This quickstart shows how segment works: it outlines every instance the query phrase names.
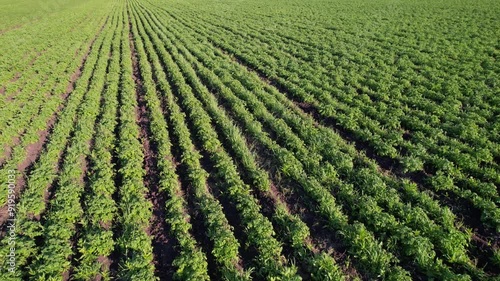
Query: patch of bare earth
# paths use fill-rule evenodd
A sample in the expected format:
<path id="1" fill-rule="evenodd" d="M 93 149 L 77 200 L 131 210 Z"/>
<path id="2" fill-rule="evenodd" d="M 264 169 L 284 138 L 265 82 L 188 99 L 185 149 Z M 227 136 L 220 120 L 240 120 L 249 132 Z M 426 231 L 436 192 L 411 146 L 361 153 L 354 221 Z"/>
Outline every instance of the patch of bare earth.
<path id="1" fill-rule="evenodd" d="M 10 141 L 10 145 L 5 144 L 4 147 L 4 154 L 0 159 L 0 166 L 4 164 L 6 160 L 11 158 L 12 152 L 12 148 L 20 144 L 20 138 L 19 136 L 15 136 L 14 138 L 13 136 L 11 143 Z"/>
<path id="2" fill-rule="evenodd" d="M 38 132 L 38 140 L 34 143 L 29 144 L 26 148 L 26 157 L 22 162 L 18 164 L 17 169 L 19 173 L 16 182 L 14 191 L 17 199 L 25 186 L 26 180 L 26 176 L 27 172 L 32 166 L 39 157 L 43 147 L 49 135 L 49 132 L 53 126 L 55 122 L 56 116 L 54 114 L 47 124 L 47 129 Z M 7 211 L 8 207 L 5 205 L 0 208 L 0 225 L 3 225 L 8 217 Z"/>

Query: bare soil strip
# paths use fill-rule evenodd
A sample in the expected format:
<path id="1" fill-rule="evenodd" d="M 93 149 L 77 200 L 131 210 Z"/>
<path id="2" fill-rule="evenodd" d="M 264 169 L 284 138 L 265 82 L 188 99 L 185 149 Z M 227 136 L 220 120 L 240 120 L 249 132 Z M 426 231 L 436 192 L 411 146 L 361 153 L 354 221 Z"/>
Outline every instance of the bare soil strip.
<path id="1" fill-rule="evenodd" d="M 144 164 L 146 172 L 144 183 L 148 190 L 147 198 L 153 203 L 153 215 L 150 220 L 150 224 L 147 230 L 148 234 L 153 237 L 153 249 L 155 269 L 155 275 L 162 280 L 168 280 L 172 278 L 175 269 L 172 265 L 173 260 L 176 255 L 174 248 L 174 239 L 168 236 L 169 228 L 166 222 L 165 206 L 167 201 L 165 194 L 159 191 L 159 176 L 157 156 L 158 149 L 152 140 L 152 133 L 150 129 L 150 121 L 148 116 L 142 79 L 138 64 L 138 59 L 131 32 L 129 35 L 132 57 L 133 71 L 133 76 L 136 86 L 136 94 L 138 105 L 136 114 L 138 123 L 140 127 L 140 137 L 143 145 L 144 157 Z"/>

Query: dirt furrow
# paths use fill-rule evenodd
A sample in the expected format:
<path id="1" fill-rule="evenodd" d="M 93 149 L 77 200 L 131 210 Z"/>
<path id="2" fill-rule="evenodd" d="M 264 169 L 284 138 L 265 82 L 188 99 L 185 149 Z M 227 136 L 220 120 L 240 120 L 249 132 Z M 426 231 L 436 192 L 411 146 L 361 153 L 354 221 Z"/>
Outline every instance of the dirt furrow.
<path id="1" fill-rule="evenodd" d="M 138 123 L 140 127 L 140 136 L 143 147 L 144 155 L 144 165 L 146 172 L 144 183 L 148 191 L 147 198 L 153 203 L 153 213 L 147 233 L 153 237 L 153 249 L 155 269 L 155 275 L 162 280 L 167 280 L 171 278 L 175 269 L 172 265 L 175 255 L 174 247 L 175 243 L 174 239 L 168 236 L 170 232 L 169 227 L 166 222 L 165 208 L 167 199 L 164 193 L 159 191 L 159 175 L 157 155 L 158 149 L 153 141 L 152 133 L 150 129 L 150 122 L 145 97 L 145 92 L 138 63 L 138 56 L 135 49 L 134 40 L 131 33 L 129 33 L 129 38 L 132 56 L 133 72 L 133 76 L 136 86 L 136 94 L 138 105 L 136 114 Z M 130 26 L 133 23 L 129 22 Z"/>

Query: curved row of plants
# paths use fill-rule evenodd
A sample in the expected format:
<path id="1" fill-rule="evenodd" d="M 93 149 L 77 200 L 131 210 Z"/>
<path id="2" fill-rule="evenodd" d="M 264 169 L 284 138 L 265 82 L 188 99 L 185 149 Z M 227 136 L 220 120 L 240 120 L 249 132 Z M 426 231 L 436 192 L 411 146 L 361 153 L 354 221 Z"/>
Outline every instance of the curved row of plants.
<path id="1" fill-rule="evenodd" d="M 198 26 L 199 23 L 194 23 L 188 19 L 180 19 L 187 27 L 195 29 L 197 33 L 206 38 L 212 36 L 217 40 L 212 41 L 218 46 L 232 53 L 279 83 L 288 90 L 290 94 L 298 95 L 299 100 L 303 101 L 319 108 L 319 112 L 324 118 L 328 118 L 325 112 L 336 112 L 325 107 L 339 103 L 328 94 L 324 90 L 318 91 L 312 89 L 310 84 L 301 80 L 298 83 L 294 75 L 300 72 L 303 64 L 294 64 L 296 69 L 290 69 L 280 68 L 275 57 L 275 52 L 267 51 L 258 51 L 254 48 L 251 52 L 244 51 L 253 43 L 249 43 L 247 39 L 228 34 L 216 29 L 207 31 L 207 26 Z M 451 192 L 457 196 L 466 199 L 483 212 L 482 219 L 488 225 L 495 228 L 498 221 L 499 211 L 495 203 L 497 192 L 492 183 L 482 182 L 475 179 L 471 179 L 465 174 L 455 167 L 452 171 L 444 173 L 443 171 L 439 172 L 429 178 L 426 187 L 430 188 L 438 192 Z M 377 140 L 383 147 L 388 145 L 387 139 L 391 139 L 390 135 L 385 137 L 378 137 Z M 344 106 L 342 111 L 357 111 L 362 113 L 358 107 Z M 280 71 L 287 72 L 286 76 L 276 76 L 275 71 L 276 67 Z M 439 156 L 436 158 L 432 158 L 440 161 L 440 165 L 446 162 L 446 158 Z M 381 130 L 374 127 L 370 127 L 370 134 Z M 360 129 L 353 133 L 365 133 L 369 131 Z M 245 41 L 245 49 L 239 48 L 237 42 L 242 45 Z M 434 157 L 433 154 L 425 153 L 424 157 Z M 343 119 L 338 116 L 334 116 L 339 123 Z M 354 120 L 352 116 L 345 115 L 350 117 L 344 120 Z M 394 130 L 383 129 L 393 134 Z M 322 91 L 321 96 L 314 96 Z M 177 20 L 180 17 L 174 16 Z M 257 52 L 259 56 L 254 56 Z M 378 116 L 387 116 L 382 114 Z M 289 67 L 291 62 L 286 66 Z M 365 100 L 363 104 L 367 104 Z M 453 175 L 453 177 L 445 175 Z M 319 80 L 315 83 L 320 83 Z M 453 167 L 449 165 L 446 167 Z M 493 175 L 490 171 L 489 174 Z"/>

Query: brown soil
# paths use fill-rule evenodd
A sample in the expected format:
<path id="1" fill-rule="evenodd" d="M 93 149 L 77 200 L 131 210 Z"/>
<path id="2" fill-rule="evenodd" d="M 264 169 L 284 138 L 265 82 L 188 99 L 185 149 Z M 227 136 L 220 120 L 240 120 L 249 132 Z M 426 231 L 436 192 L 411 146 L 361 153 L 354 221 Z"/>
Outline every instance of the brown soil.
<path id="1" fill-rule="evenodd" d="M 145 92 L 143 86 L 142 79 L 138 64 L 138 59 L 131 32 L 129 35 L 129 41 L 132 54 L 133 74 L 133 79 L 136 85 L 136 94 L 138 102 L 138 107 L 136 110 L 137 121 L 140 126 L 140 135 L 143 147 L 146 175 L 143 182 L 148 190 L 147 198 L 153 203 L 153 212 L 148 229 L 146 230 L 149 235 L 153 237 L 153 249 L 155 269 L 155 275 L 162 280 L 168 280 L 172 277 L 174 270 L 172 263 L 175 256 L 174 246 L 174 242 L 172 238 L 168 236 L 170 232 L 166 222 L 166 216 L 165 212 L 166 200 L 165 194 L 159 191 L 159 173 L 156 159 L 158 150 L 154 143 L 149 140 L 152 138 L 149 126 L 150 122 L 147 112 L 146 102 L 144 98 Z"/>
<path id="2" fill-rule="evenodd" d="M 112 263 L 111 259 L 109 257 L 99 256 L 97 260 L 101 265 L 101 270 L 104 272 L 109 271 L 109 269 Z M 99 274 L 92 280 L 94 281 L 98 281 L 102 280 L 102 276 Z"/>
<path id="3" fill-rule="evenodd" d="M 25 159 L 17 166 L 17 170 L 20 174 L 17 178 L 15 190 L 16 198 L 18 198 L 20 194 L 25 187 L 26 177 L 27 168 L 33 165 L 33 163 L 37 160 L 46 141 L 49 134 L 49 130 L 53 125 L 55 121 L 55 116 L 54 114 L 47 124 L 47 129 L 38 132 L 39 137 L 37 142 L 28 145 L 26 149 L 27 155 Z M 7 214 L 7 205 L 0 207 L 0 225 L 3 225 L 8 217 Z"/>
<path id="4" fill-rule="evenodd" d="M 481 268 L 485 271 L 484 272 L 491 276 L 500 276 L 500 267 L 499 267 L 492 263 L 491 257 L 493 257 L 495 251 L 498 251 L 500 248 L 500 234 L 497 234 L 496 236 L 489 239 L 480 235 L 474 232 L 471 237 L 471 241 L 469 249 L 471 255 L 474 257 L 473 261 L 476 265 L 476 267 Z"/>
<path id="5" fill-rule="evenodd" d="M 54 113 L 54 115 L 50 118 L 48 122 L 45 130 L 39 131 L 38 136 L 39 136 L 38 141 L 27 146 L 26 150 L 27 152 L 27 156 L 24 161 L 19 164 L 18 166 L 18 170 L 21 171 L 25 171 L 25 169 L 35 161 L 39 155 L 53 125 L 55 123 L 56 117 L 56 113 Z"/>
<path id="6" fill-rule="evenodd" d="M 153 203 L 153 213 L 147 233 L 153 237 L 153 247 L 155 268 L 156 274 L 162 280 L 168 280 L 173 272 L 172 262 L 175 255 L 172 238 L 168 236 L 169 228 L 166 223 L 166 217 L 165 213 L 166 199 L 164 194 L 159 191 L 159 173 L 157 169 L 156 149 L 150 141 L 150 135 L 148 131 L 148 127 L 149 121 L 146 115 L 146 109 L 142 100 L 139 109 L 140 115 L 139 123 L 141 127 L 141 137 L 145 159 L 145 163 L 146 175 L 144 179 L 144 183 L 148 190 L 148 199 Z M 139 97 L 140 101 L 144 98 Z"/>
<path id="7" fill-rule="evenodd" d="M 11 145 L 4 145 L 4 154 L 0 160 L 0 165 L 3 165 L 6 160 L 11 158 L 12 150 L 12 148 L 20 144 L 20 137 L 18 136 L 15 137 L 14 136 L 11 142 Z"/>
<path id="8" fill-rule="evenodd" d="M 64 271 L 62 275 L 62 279 L 63 281 L 67 281 L 70 280 L 70 271 L 68 270 L 66 271 Z"/>
<path id="9" fill-rule="evenodd" d="M 13 83 L 17 81 L 22 75 L 22 74 L 23 73 L 19 72 L 15 74 L 14 77 L 9 80 L 10 83 Z M 28 64 L 31 65 L 32 65 L 32 64 L 36 58 L 36 57 Z"/>
<path id="10" fill-rule="evenodd" d="M 65 94 L 66 96 L 74 90 L 76 80 L 81 76 L 82 68 L 84 67 L 80 67 L 72 74 L 70 79 L 70 83 L 67 85 Z M 86 56 L 81 60 L 83 61 L 87 58 L 85 57 L 89 55 L 87 53 Z"/>

